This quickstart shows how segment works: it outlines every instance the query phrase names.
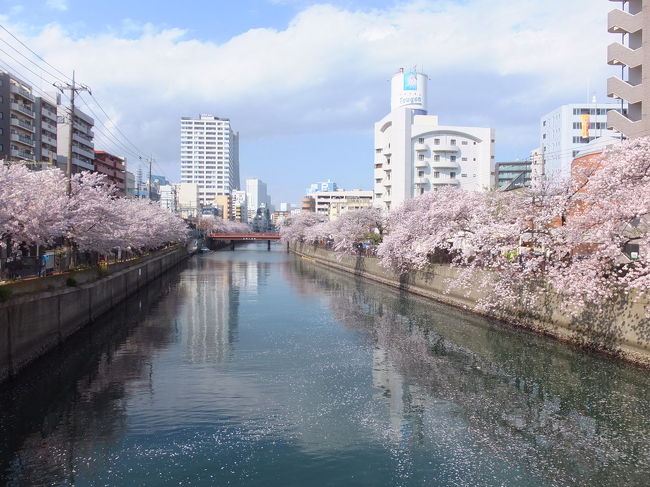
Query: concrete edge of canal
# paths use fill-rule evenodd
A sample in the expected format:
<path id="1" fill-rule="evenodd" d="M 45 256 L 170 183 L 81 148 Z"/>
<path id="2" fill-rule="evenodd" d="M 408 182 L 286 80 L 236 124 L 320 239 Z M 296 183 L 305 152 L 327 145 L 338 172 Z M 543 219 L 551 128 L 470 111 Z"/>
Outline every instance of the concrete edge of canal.
<path id="1" fill-rule="evenodd" d="M 78 286 L 20 296 L 0 304 L 0 383 L 17 373 L 30 363 L 62 343 L 65 339 L 80 329 L 89 324 L 147 284 L 177 265 L 191 255 L 184 246 L 170 251 L 166 251 L 92 282 L 85 283 Z"/>
<path id="2" fill-rule="evenodd" d="M 643 302 L 631 303 L 624 299 L 613 300 L 607 309 L 587 309 L 577 318 L 563 312 L 557 304 L 559 297 L 550 293 L 546 295 L 542 304 L 535 309 L 525 308 L 496 312 L 476 312 L 475 307 L 480 298 L 485 296 L 485 291 L 476 289 L 468 290 L 447 290 L 446 281 L 457 274 L 457 269 L 447 265 L 432 265 L 430 269 L 411 273 L 401 277 L 380 266 L 377 259 L 373 257 L 341 255 L 325 249 L 302 243 L 293 243 L 287 248 L 297 256 L 331 268 L 343 271 L 421 296 L 495 319 L 513 326 L 530 330 L 591 350 L 596 351 L 646 367 L 650 367 L 650 323 L 645 314 L 648 303 Z"/>

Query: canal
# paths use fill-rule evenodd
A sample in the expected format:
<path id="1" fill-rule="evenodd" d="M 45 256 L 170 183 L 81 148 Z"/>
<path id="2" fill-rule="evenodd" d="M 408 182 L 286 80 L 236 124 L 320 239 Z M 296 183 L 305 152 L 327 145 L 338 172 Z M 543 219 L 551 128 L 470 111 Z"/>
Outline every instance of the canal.
<path id="1" fill-rule="evenodd" d="M 265 243 L 196 256 L 73 337 L 61 349 L 45 357 L 0 389 L 0 485 L 152 486 L 167 485 L 210 486 L 566 486 L 648 485 L 650 474 L 650 374 L 645 370 L 498 324 L 458 310 L 324 268 L 289 255 L 276 245 L 268 253 Z"/>

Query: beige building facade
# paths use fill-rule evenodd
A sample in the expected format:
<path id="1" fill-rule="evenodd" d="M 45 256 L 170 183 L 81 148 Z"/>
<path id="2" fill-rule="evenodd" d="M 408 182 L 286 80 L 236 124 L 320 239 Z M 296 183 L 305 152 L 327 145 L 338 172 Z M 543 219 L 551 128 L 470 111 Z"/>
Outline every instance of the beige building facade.
<path id="1" fill-rule="evenodd" d="M 647 38 L 650 27 L 650 3 L 639 0 L 609 0 L 621 3 L 621 8 L 611 11 L 608 16 L 608 32 L 621 35 L 621 42 L 616 42 L 608 46 L 607 60 L 610 65 L 621 67 L 621 77 L 610 77 L 607 81 L 607 90 L 608 96 L 622 100 L 622 104 L 627 103 L 627 112 L 620 113 L 613 111 L 608 112 L 607 126 L 617 131 L 629 138 L 641 137 L 650 135 L 650 64 L 649 60 L 650 52 L 650 43 Z"/>

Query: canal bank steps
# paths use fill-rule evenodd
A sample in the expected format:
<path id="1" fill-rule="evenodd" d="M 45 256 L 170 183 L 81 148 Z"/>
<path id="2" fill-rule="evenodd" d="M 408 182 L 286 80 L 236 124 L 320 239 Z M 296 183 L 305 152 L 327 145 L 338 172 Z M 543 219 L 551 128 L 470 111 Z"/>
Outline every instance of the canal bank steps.
<path id="1" fill-rule="evenodd" d="M 107 271 L 92 269 L 66 274 L 14 283 L 5 287 L 12 290 L 8 300 L 0 303 L 0 382 L 14 375 L 31 362 L 63 342 L 67 337 L 90 323 L 148 283 L 159 277 L 165 272 L 187 258 L 190 254 L 184 245 L 157 252 L 138 260 L 115 264 Z M 70 286 L 71 281 L 76 285 Z"/>
<path id="2" fill-rule="evenodd" d="M 329 250 L 302 243 L 290 243 L 289 250 L 297 256 L 322 265 L 350 273 L 428 298 L 490 317 L 512 325 L 530 330 L 589 349 L 605 353 L 650 368 L 650 322 L 645 315 L 648 302 L 631 303 L 624 299 L 613 299 L 609 306 L 584 310 L 580 317 L 574 317 L 560 310 L 558 303 L 559 297 L 548 292 L 542 304 L 535 309 L 527 308 L 482 312 L 477 312 L 475 308 L 479 300 L 487 295 L 484 289 L 460 290 L 449 290 L 447 284 L 448 279 L 456 277 L 459 270 L 448 265 L 432 265 L 429 269 L 400 276 L 381 266 L 375 257 L 342 255 Z"/>

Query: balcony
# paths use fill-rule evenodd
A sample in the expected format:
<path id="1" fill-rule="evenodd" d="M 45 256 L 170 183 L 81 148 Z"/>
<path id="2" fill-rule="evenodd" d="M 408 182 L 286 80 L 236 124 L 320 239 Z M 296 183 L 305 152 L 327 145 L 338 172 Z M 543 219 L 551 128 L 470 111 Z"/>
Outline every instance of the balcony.
<path id="1" fill-rule="evenodd" d="M 16 117 L 12 117 L 10 121 L 10 124 L 16 126 L 21 127 L 26 130 L 31 131 L 33 134 L 34 130 L 34 126 L 30 123 L 22 120 Z"/>
<path id="2" fill-rule="evenodd" d="M 385 148 L 384 146 L 383 152 L 384 156 L 389 157 L 392 155 L 392 151 L 390 147 L 386 146 Z"/>
<path id="3" fill-rule="evenodd" d="M 458 146 L 458 145 L 447 143 L 440 143 L 442 144 L 434 145 L 430 148 L 432 152 L 457 152 L 460 150 Z"/>
<path id="4" fill-rule="evenodd" d="M 426 144 L 420 143 L 416 143 L 414 147 L 416 152 L 425 152 L 429 150 L 429 146 Z"/>
<path id="5" fill-rule="evenodd" d="M 32 119 L 34 116 L 34 111 L 25 105 L 14 102 L 12 102 L 11 105 L 11 109 L 19 111 L 24 114 L 31 117 Z"/>
<path id="6" fill-rule="evenodd" d="M 633 50 L 619 43 L 613 43 L 608 46 L 607 57 L 607 61 L 609 65 L 627 66 L 633 68 L 642 65 L 643 61 L 643 48 L 640 48 Z"/>
<path id="7" fill-rule="evenodd" d="M 389 180 L 387 180 L 383 182 L 383 186 L 386 187 L 392 187 L 392 182 Z"/>
<path id="8" fill-rule="evenodd" d="M 21 149 L 14 149 L 12 148 L 10 152 L 12 158 L 13 157 L 29 160 L 34 160 L 34 154 L 30 151 L 25 150 Z"/>
<path id="9" fill-rule="evenodd" d="M 84 145 L 89 145 L 87 144 L 94 142 L 91 138 L 84 134 L 77 132 L 73 132 L 73 140 L 80 143 Z"/>
<path id="10" fill-rule="evenodd" d="M 616 77 L 610 77 L 607 81 L 607 95 L 610 97 L 626 100 L 629 104 L 640 103 L 643 99 L 643 87 L 641 84 L 634 86 Z"/>
<path id="11" fill-rule="evenodd" d="M 94 151 L 88 150 L 87 148 L 75 145 L 74 147 L 73 145 L 73 152 L 82 156 L 86 157 L 91 160 L 94 160 L 95 154 L 94 156 Z"/>
<path id="12" fill-rule="evenodd" d="M 51 121 L 55 124 L 57 123 L 57 115 L 56 113 L 46 109 L 42 109 L 41 112 L 41 117 L 44 119 Z"/>
<path id="13" fill-rule="evenodd" d="M 607 112 L 607 125 L 609 129 L 613 129 L 629 138 L 633 138 L 648 135 L 645 131 L 643 122 L 641 120 L 637 121 L 633 121 L 615 110 L 611 110 Z"/>
<path id="14" fill-rule="evenodd" d="M 417 185 L 426 185 L 429 181 L 429 179 L 425 177 L 415 177 L 414 179 L 414 183 Z"/>
<path id="15" fill-rule="evenodd" d="M 613 33 L 633 33 L 642 29 L 642 16 L 638 14 L 634 15 L 631 14 L 619 9 L 616 9 L 609 12 L 608 17 L 608 32 Z"/>
<path id="16" fill-rule="evenodd" d="M 13 84 L 11 84 L 10 87 L 10 92 L 19 96 L 31 102 L 34 102 L 34 96 L 26 90 L 20 87 Z"/>
<path id="17" fill-rule="evenodd" d="M 457 161 L 452 161 L 448 159 L 442 159 L 439 161 L 435 161 L 431 162 L 431 167 L 435 169 L 459 169 L 459 165 L 458 165 Z"/>
<path id="18" fill-rule="evenodd" d="M 428 167 L 429 163 L 425 160 L 419 160 L 419 159 L 415 161 L 415 167 L 420 168 L 424 168 Z"/>
<path id="19" fill-rule="evenodd" d="M 435 179 L 431 181 L 431 184 L 435 186 L 458 186 L 460 183 L 458 179 Z"/>
<path id="20" fill-rule="evenodd" d="M 33 148 L 35 145 L 35 143 L 33 139 L 29 137 L 16 133 L 11 133 L 10 138 L 10 140 L 19 143 L 26 145 Z"/>
<path id="21" fill-rule="evenodd" d="M 41 142 L 55 147 L 57 146 L 57 140 L 46 135 L 41 134 Z"/>

